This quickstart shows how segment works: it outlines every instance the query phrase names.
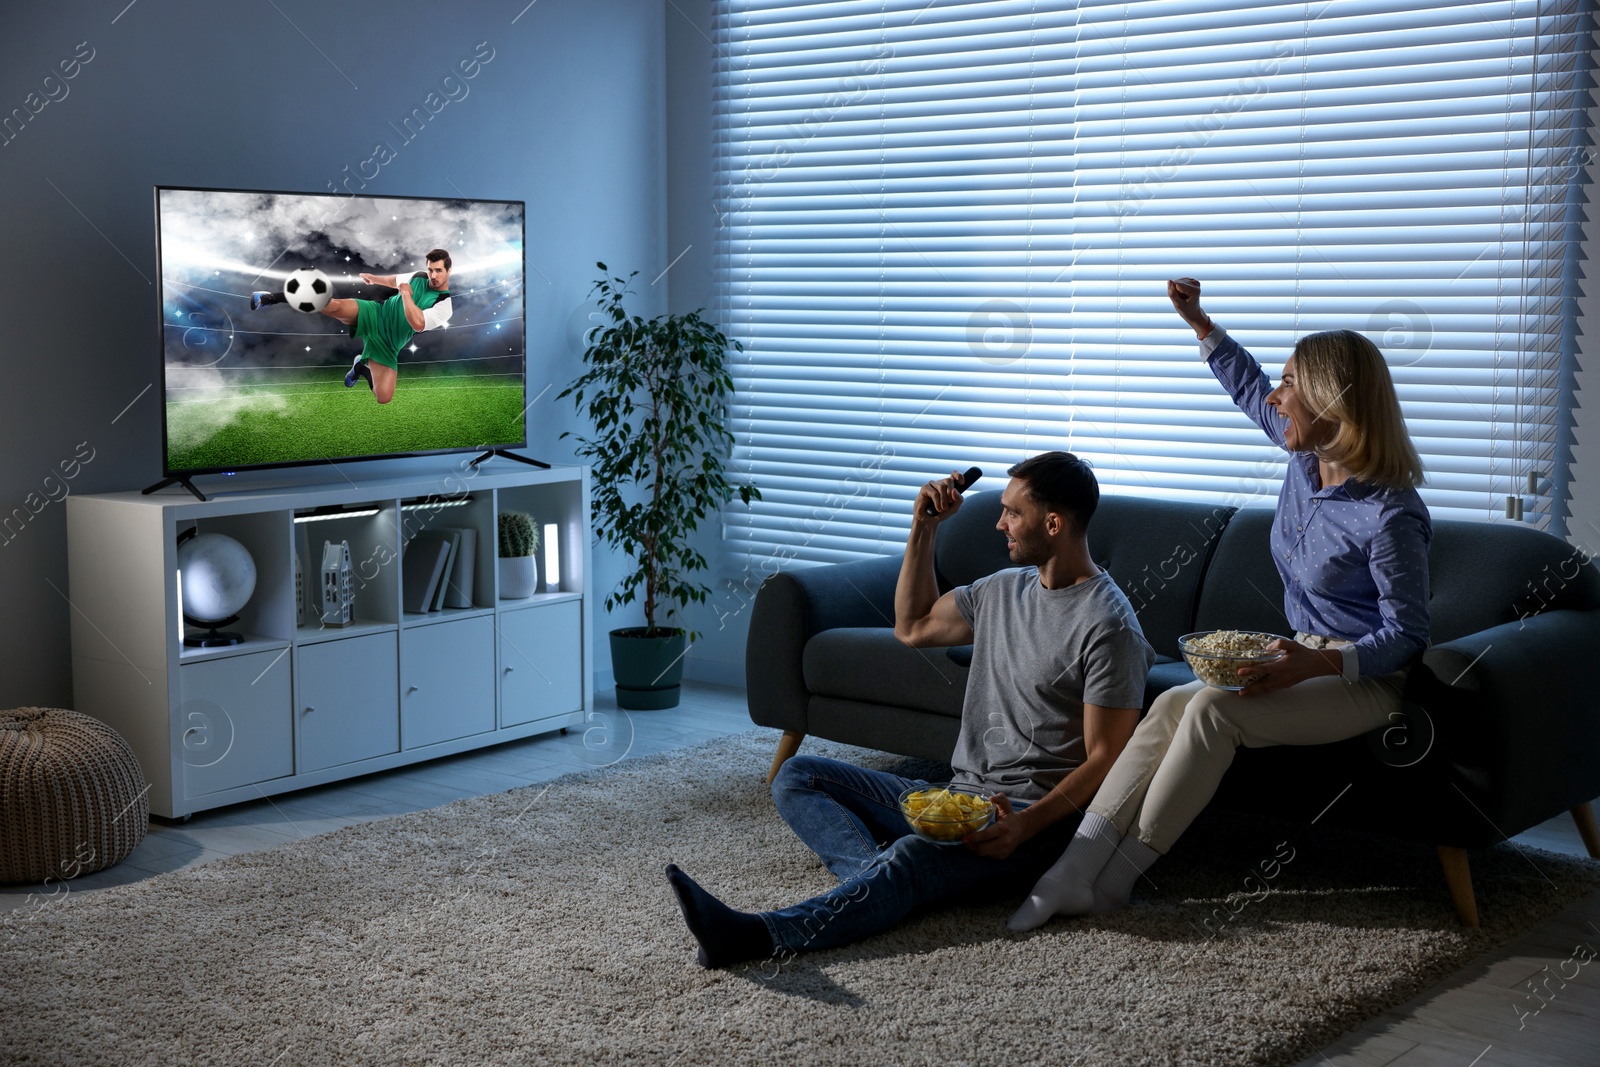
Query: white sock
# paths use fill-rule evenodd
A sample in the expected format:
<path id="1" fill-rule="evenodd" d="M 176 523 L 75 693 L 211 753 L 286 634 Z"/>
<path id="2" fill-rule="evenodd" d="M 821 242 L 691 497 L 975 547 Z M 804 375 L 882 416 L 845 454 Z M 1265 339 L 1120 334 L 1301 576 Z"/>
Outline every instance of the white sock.
<path id="1" fill-rule="evenodd" d="M 1121 835 L 1108 819 L 1092 812 L 1085 815 L 1075 835 L 1060 859 L 1038 880 L 1026 902 L 1008 921 L 1007 928 L 1015 933 L 1031 930 L 1042 925 L 1055 915 L 1073 916 L 1089 913 L 1094 905 L 1093 883 L 1116 849 Z"/>
<path id="2" fill-rule="evenodd" d="M 1092 912 L 1099 914 L 1126 906 L 1130 902 L 1132 889 L 1139 878 L 1162 855 L 1129 833 L 1120 843 L 1093 883 L 1092 890 Z"/>

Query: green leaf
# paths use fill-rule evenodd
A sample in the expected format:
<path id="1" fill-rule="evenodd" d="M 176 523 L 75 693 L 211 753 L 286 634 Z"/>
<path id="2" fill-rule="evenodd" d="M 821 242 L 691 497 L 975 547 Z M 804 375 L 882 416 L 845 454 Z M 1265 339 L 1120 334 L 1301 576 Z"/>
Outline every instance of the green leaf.
<path id="1" fill-rule="evenodd" d="M 745 504 L 761 496 L 753 483 L 735 484 L 728 479 L 727 460 L 735 442 L 725 423 L 734 384 L 726 363 L 728 351 L 744 349 L 695 312 L 646 319 L 625 309 L 629 283 L 639 272 L 610 277 L 604 263 L 595 264 L 603 272 L 590 291 L 611 325 L 593 330 L 583 356 L 584 372 L 559 395 L 573 397 L 576 410 L 594 427 L 594 437 L 579 437 L 578 455 L 591 461 L 593 473 L 592 516 L 600 541 L 629 555 L 635 564 L 605 599 L 607 611 L 642 599 L 647 627 L 655 628 L 688 603 L 707 603 L 711 587 L 693 578 L 709 564 L 690 542 L 703 519 L 736 496 Z"/>

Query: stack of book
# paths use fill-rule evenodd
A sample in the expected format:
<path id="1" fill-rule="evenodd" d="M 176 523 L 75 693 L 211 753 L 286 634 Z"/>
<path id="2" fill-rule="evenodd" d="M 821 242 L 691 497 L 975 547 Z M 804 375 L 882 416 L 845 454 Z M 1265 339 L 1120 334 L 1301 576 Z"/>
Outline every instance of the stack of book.
<path id="1" fill-rule="evenodd" d="M 405 546 L 402 557 L 403 583 L 403 607 L 405 611 L 419 614 L 450 608 L 471 608 L 477 531 L 469 528 L 443 528 L 416 534 Z"/>

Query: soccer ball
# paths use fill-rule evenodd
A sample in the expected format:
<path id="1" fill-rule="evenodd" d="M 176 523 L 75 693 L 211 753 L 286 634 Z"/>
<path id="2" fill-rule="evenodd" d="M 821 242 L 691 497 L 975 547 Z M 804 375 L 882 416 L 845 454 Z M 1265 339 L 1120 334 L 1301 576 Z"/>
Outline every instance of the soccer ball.
<path id="1" fill-rule="evenodd" d="M 283 294 L 290 307 L 297 311 L 309 314 L 321 311 L 331 300 L 331 282 L 323 272 L 314 268 L 301 268 L 290 274 L 284 285 Z"/>

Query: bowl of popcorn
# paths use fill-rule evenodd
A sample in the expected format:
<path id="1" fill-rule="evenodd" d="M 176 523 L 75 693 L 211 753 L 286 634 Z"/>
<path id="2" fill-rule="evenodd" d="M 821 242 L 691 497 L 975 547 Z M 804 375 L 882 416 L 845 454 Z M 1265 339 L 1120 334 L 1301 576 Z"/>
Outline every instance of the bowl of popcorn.
<path id="1" fill-rule="evenodd" d="M 925 840 L 942 845 L 960 844 L 965 835 L 985 828 L 995 820 L 995 806 L 982 790 L 973 786 L 951 783 L 939 783 L 908 788 L 899 795 L 899 807 L 914 833 Z"/>
<path id="2" fill-rule="evenodd" d="M 1178 638 L 1180 651 L 1198 679 L 1212 686 L 1229 691 L 1238 691 L 1263 676 L 1263 672 L 1255 671 L 1241 675 L 1240 670 L 1277 660 L 1283 656 L 1283 651 L 1268 648 L 1271 642 L 1282 639 L 1277 635 L 1252 631 L 1214 630 L 1188 634 Z"/>

